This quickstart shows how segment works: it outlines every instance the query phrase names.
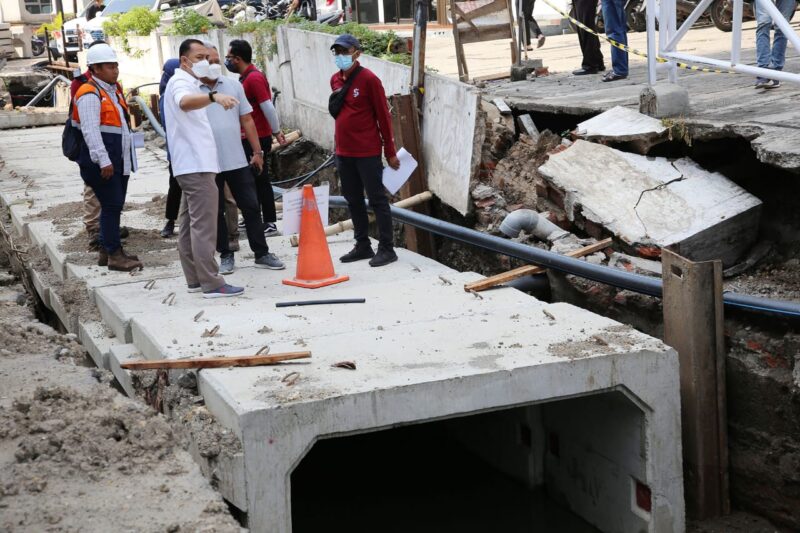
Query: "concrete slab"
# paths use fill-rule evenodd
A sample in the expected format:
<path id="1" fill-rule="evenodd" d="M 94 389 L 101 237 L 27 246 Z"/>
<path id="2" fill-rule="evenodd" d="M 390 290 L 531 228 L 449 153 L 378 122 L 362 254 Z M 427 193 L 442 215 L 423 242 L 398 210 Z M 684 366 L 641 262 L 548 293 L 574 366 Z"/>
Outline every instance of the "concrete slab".
<path id="1" fill-rule="evenodd" d="M 47 308 L 52 310 L 52 305 L 50 301 L 50 289 L 44 282 L 40 273 L 32 267 L 29 271 L 34 288 L 42 302 Z"/>
<path id="2" fill-rule="evenodd" d="M 585 140 L 607 144 L 619 144 L 623 143 L 638 153 L 645 154 L 654 146 L 668 140 L 668 128 L 659 120 L 640 113 L 628 108 L 617 106 L 588 120 L 579 123 L 575 131 L 577 135 Z"/>
<path id="3" fill-rule="evenodd" d="M 135 397 L 135 391 L 130 371 L 122 368 L 121 365 L 127 362 L 141 359 L 141 354 L 134 344 L 117 344 L 110 348 L 107 359 L 108 363 L 107 367 L 113 374 L 125 392 L 130 397 Z"/>
<path id="4" fill-rule="evenodd" d="M 596 238 L 609 233 L 640 255 L 651 257 L 659 256 L 661 247 L 674 246 L 677 253 L 695 261 L 721 259 L 726 266 L 733 263 L 757 238 L 761 201 L 720 174 L 706 171 L 688 158 L 671 161 L 664 158 L 650 158 L 579 140 L 562 152 L 553 155 L 538 169 L 555 195 L 561 198 L 561 203 L 568 218 Z"/>
<path id="5" fill-rule="evenodd" d="M 34 108 L 29 110 L 0 111 L 0 130 L 9 129 L 64 124 L 68 115 L 67 110 L 63 109 L 45 108 Z"/>
<path id="6" fill-rule="evenodd" d="M 115 346 L 119 344 L 119 340 L 115 336 L 111 336 L 107 327 L 102 322 L 91 322 L 81 321 L 78 325 L 78 336 L 80 341 L 84 346 L 95 363 L 100 368 L 109 369 L 109 365 L 108 358 L 110 350 Z"/>

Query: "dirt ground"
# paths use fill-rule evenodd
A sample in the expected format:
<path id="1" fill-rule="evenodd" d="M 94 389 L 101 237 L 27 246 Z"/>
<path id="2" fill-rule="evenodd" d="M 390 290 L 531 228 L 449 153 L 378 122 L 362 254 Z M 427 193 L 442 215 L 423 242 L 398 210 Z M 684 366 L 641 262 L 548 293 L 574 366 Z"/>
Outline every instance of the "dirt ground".
<path id="1" fill-rule="evenodd" d="M 151 532 L 235 532 L 242 531 L 218 493 L 213 490 L 183 446 L 185 441 L 178 430 L 162 415 L 142 403 L 125 397 L 112 387 L 112 374 L 95 368 L 74 335 L 63 335 L 36 319 L 22 284 L 15 283 L 0 288 L 0 471 L 0 530 L 11 532 L 97 532 L 120 531 Z"/>

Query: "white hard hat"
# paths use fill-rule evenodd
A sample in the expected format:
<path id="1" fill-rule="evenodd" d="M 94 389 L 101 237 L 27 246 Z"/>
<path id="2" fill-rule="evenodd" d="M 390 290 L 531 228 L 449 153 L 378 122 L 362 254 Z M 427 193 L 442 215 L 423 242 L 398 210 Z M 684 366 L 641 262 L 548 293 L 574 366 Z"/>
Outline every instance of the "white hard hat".
<path id="1" fill-rule="evenodd" d="M 117 57 L 113 49 L 107 44 L 99 43 L 88 48 L 87 57 L 87 66 L 104 63 L 118 63 Z"/>

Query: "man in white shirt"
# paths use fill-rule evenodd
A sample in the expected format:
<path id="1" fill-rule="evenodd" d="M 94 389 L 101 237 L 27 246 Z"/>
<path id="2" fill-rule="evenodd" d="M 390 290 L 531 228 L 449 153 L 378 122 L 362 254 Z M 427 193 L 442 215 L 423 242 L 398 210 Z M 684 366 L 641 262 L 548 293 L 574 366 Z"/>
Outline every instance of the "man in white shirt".
<path id="1" fill-rule="evenodd" d="M 166 117 L 167 135 L 173 173 L 183 192 L 181 211 L 184 216 L 180 223 L 178 249 L 189 292 L 203 292 L 203 298 L 215 298 L 237 296 L 244 292 L 243 288 L 226 284 L 214 258 L 217 232 L 218 194 L 215 178 L 220 169 L 216 145 L 211 126 L 204 108 L 210 105 L 219 105 L 228 110 L 240 104 L 236 98 L 222 94 L 211 94 L 202 92 L 200 79 L 209 75 L 208 51 L 201 41 L 187 38 L 179 47 L 180 69 L 176 69 L 167 86 L 164 96 L 164 108 Z"/>

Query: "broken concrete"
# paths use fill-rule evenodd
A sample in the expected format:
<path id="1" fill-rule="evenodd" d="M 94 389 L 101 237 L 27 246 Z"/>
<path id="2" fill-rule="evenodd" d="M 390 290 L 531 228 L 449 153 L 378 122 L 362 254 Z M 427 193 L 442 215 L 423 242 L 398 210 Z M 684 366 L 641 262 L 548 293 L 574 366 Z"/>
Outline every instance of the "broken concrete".
<path id="1" fill-rule="evenodd" d="M 660 118 L 684 116 L 688 114 L 690 110 L 690 106 L 688 89 L 679 85 L 670 83 L 660 83 L 655 85 L 644 88 L 640 95 L 640 112 L 649 116 Z"/>
<path id="2" fill-rule="evenodd" d="M 553 156 L 538 170 L 545 180 L 549 199 L 564 211 L 569 221 L 595 238 L 613 235 L 626 247 L 641 256 L 652 258 L 660 256 L 660 248 L 669 246 L 683 256 L 697 261 L 719 259 L 727 266 L 733 265 L 757 238 L 761 201 L 720 174 L 708 172 L 687 158 L 671 161 L 664 158 L 649 158 L 580 140 Z"/>
<path id="3" fill-rule="evenodd" d="M 622 144 L 636 152 L 643 155 L 649 152 L 652 147 L 668 140 L 669 130 L 661 121 L 625 107 L 617 106 L 586 121 L 579 123 L 574 134 L 585 140 L 596 142 L 603 144 L 618 145 Z"/>

